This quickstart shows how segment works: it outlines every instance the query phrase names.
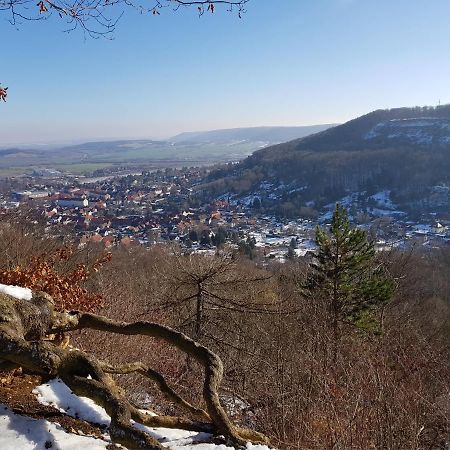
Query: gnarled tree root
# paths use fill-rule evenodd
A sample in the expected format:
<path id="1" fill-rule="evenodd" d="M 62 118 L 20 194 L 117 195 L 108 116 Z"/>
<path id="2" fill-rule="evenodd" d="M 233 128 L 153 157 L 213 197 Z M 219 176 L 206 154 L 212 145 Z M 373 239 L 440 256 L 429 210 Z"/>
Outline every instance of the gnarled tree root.
<path id="1" fill-rule="evenodd" d="M 266 437 L 252 430 L 242 429 L 232 424 L 220 403 L 218 391 L 223 375 L 223 366 L 217 355 L 185 335 L 165 326 L 149 322 L 124 323 L 113 321 L 104 317 L 88 313 L 74 312 L 54 313 L 51 299 L 47 296 L 37 295 L 29 302 L 15 299 L 0 293 L 0 360 L 23 367 L 35 373 L 53 377 L 59 376 L 77 395 L 89 397 L 104 408 L 111 417 L 110 434 L 113 441 L 131 449 L 160 450 L 164 448 L 157 440 L 148 434 L 132 426 L 131 419 L 151 427 L 164 427 L 206 432 L 223 435 L 229 443 L 237 448 L 244 448 L 247 441 L 268 443 Z M 126 335 L 143 335 L 160 338 L 195 358 L 204 367 L 205 375 L 203 390 L 203 397 L 207 407 L 207 412 L 188 403 L 169 387 L 162 375 L 141 363 L 136 363 L 115 367 L 99 361 L 92 356 L 78 350 L 71 351 L 59 347 L 50 341 L 43 341 L 44 335 L 65 332 L 86 328 Z M 137 372 L 154 380 L 169 399 L 181 407 L 192 416 L 205 422 L 179 417 L 146 415 L 133 406 L 123 395 L 109 373 L 129 373 Z"/>
<path id="2" fill-rule="evenodd" d="M 114 365 L 103 363 L 101 363 L 101 367 L 106 373 L 113 374 L 128 374 L 136 372 L 154 381 L 160 390 L 168 400 L 174 403 L 184 410 L 194 418 L 201 420 L 209 421 L 211 420 L 207 412 L 200 408 L 196 407 L 185 400 L 170 387 L 164 377 L 158 372 L 140 362 L 131 363 L 120 365 Z"/>

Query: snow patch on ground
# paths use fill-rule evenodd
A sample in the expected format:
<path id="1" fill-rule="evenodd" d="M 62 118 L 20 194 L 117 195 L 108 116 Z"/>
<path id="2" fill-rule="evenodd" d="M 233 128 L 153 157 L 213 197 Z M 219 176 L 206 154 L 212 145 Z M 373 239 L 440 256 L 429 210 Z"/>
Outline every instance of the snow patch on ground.
<path id="1" fill-rule="evenodd" d="M 259 195 L 253 194 L 247 195 L 249 196 L 244 197 L 240 200 L 241 204 L 242 204 L 248 207 L 252 205 L 253 205 L 254 202 L 258 200 L 259 200 L 260 202 L 261 198 Z"/>
<path id="2" fill-rule="evenodd" d="M 78 450 L 82 449 L 91 450 L 96 450 L 105 449 L 112 442 L 91 437 L 68 433 L 59 425 L 47 421 L 43 419 L 35 419 L 28 417 L 17 415 L 5 406 L 0 405 L 0 449 L 5 450 L 43 450 L 47 448 L 62 450 Z"/>
<path id="3" fill-rule="evenodd" d="M 390 197 L 390 191 L 388 190 L 384 190 L 386 191 L 381 191 L 375 194 L 370 197 L 371 198 L 377 203 L 380 208 L 385 209 L 396 209 L 396 205 L 394 205 Z"/>
<path id="4" fill-rule="evenodd" d="M 406 215 L 406 213 L 402 211 L 393 210 L 389 209 L 371 208 L 370 207 L 369 212 L 374 216 L 381 217 L 385 216 L 389 217 L 393 216 L 397 216 L 397 217 Z"/>
<path id="5" fill-rule="evenodd" d="M 432 230 L 432 229 L 431 225 L 425 224 L 415 224 L 413 228 L 413 232 L 414 234 L 423 235 L 431 234 Z"/>
<path id="6" fill-rule="evenodd" d="M 21 287 L 17 286 L 8 285 L 0 284 L 0 292 L 22 300 L 26 300 L 28 301 L 32 299 L 32 293 L 31 289 Z"/>
<path id="7" fill-rule="evenodd" d="M 379 129 L 383 127 L 385 124 L 385 122 L 381 122 L 374 127 L 368 132 L 363 136 L 363 139 L 368 140 L 376 138 L 379 134 Z"/>
<path id="8" fill-rule="evenodd" d="M 318 247 L 314 241 L 307 240 L 302 242 L 301 243 L 298 247 L 299 248 L 294 249 L 296 256 L 301 257 L 305 256 L 308 252 L 313 251 Z"/>
<path id="9" fill-rule="evenodd" d="M 83 397 L 78 397 L 70 390 L 66 384 L 59 379 L 54 379 L 35 388 L 33 392 L 37 395 L 38 401 L 45 405 L 53 406 L 69 416 L 108 427 L 110 424 L 110 418 L 104 409 L 96 404 L 90 399 Z M 172 450 L 228 450 L 233 448 L 224 445 L 220 445 L 204 443 L 197 443 L 207 441 L 212 437 L 206 433 L 200 433 L 176 429 L 158 428 L 151 428 L 136 423 L 132 421 L 133 425 L 149 434 L 160 441 L 162 444 Z M 267 446 L 247 444 L 247 450 L 270 450 Z M 153 413 L 145 411 L 147 413 L 153 415 Z M 0 445 L 0 449 L 5 448 Z"/>
<path id="10" fill-rule="evenodd" d="M 89 398 L 76 396 L 69 388 L 66 384 L 59 379 L 54 379 L 37 387 L 32 392 L 36 394 L 39 402 L 45 405 L 54 407 L 72 417 L 82 419 L 92 423 L 107 426 L 110 424 L 110 418 L 104 409 L 95 404 L 95 402 Z"/>

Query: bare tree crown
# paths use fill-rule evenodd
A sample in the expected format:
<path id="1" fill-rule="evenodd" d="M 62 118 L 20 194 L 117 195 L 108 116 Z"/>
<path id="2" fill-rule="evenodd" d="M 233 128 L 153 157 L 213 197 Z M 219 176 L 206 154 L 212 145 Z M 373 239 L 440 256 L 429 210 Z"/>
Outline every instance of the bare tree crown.
<path id="1" fill-rule="evenodd" d="M 160 15 L 164 10 L 168 8 L 176 11 L 184 7 L 195 7 L 200 16 L 206 13 L 214 13 L 218 5 L 225 6 L 229 12 L 236 13 L 240 18 L 245 11 L 245 5 L 251 0 L 199 0 L 195 1 L 173 0 L 152 0 L 148 3 L 132 0 L 39 0 L 36 4 L 36 0 L 0 0 L 0 10 L 10 15 L 9 20 L 13 25 L 17 26 L 24 21 L 48 19 L 52 15 L 57 14 L 68 26 L 67 32 L 80 27 L 89 37 L 110 37 L 115 30 L 118 22 L 125 8 L 134 8 L 143 13 L 149 13 L 156 16 Z"/>

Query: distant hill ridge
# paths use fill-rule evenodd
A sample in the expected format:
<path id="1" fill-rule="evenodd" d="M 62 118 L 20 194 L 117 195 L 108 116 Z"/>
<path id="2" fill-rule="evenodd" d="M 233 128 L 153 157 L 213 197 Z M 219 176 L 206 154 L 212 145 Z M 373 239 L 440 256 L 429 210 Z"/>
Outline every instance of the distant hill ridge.
<path id="1" fill-rule="evenodd" d="M 436 107 L 423 107 L 384 109 L 377 110 L 326 130 L 319 133 L 295 140 L 285 144 L 288 149 L 323 151 L 364 149 L 373 148 L 383 148 L 387 146 L 414 145 L 424 145 L 439 144 L 446 145 L 450 143 L 446 138 L 450 136 L 450 104 Z M 272 152 L 268 147 L 261 152 Z"/>
<path id="2" fill-rule="evenodd" d="M 337 124 L 320 124 L 322 125 L 300 126 L 271 126 L 261 127 L 239 128 L 224 129 L 196 132 L 184 132 L 169 139 L 170 142 L 179 143 L 201 143 L 212 142 L 221 143 L 234 141 L 257 141 L 273 143 L 285 142 L 325 130 Z"/>
<path id="3" fill-rule="evenodd" d="M 95 141 L 58 147 L 25 149 L 9 148 L 0 150 L 0 170 L 17 167 L 22 169 L 32 167 L 50 167 L 71 172 L 76 165 L 80 171 L 84 169 L 90 171 L 113 165 L 137 167 L 141 165 L 157 163 L 159 167 L 190 164 L 198 165 L 240 160 L 257 150 L 277 143 L 284 142 L 326 129 L 331 125 L 315 125 L 317 126 L 283 127 L 263 127 L 217 130 L 202 132 L 184 133 L 164 141 L 147 139 L 104 141 Z"/>

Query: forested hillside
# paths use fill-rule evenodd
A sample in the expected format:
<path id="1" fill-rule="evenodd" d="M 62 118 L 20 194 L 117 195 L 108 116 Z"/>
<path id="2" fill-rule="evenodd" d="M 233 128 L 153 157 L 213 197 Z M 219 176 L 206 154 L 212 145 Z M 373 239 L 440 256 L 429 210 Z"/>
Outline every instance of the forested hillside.
<path id="1" fill-rule="evenodd" d="M 212 172 L 205 187 L 216 195 L 227 193 L 240 195 L 257 191 L 261 193 L 261 183 L 269 183 L 273 186 L 283 186 L 283 193 L 274 200 L 290 201 L 299 208 L 313 201 L 317 209 L 323 205 L 339 199 L 350 192 L 365 193 L 366 197 L 383 190 L 390 190 L 394 201 L 403 208 L 411 210 L 420 205 L 426 205 L 435 186 L 446 186 L 450 179 L 450 105 L 433 108 L 401 108 L 389 110 L 379 110 L 311 136 L 259 150 L 239 164 L 224 166 Z M 263 196 L 261 202 L 270 208 L 271 198 Z"/>

